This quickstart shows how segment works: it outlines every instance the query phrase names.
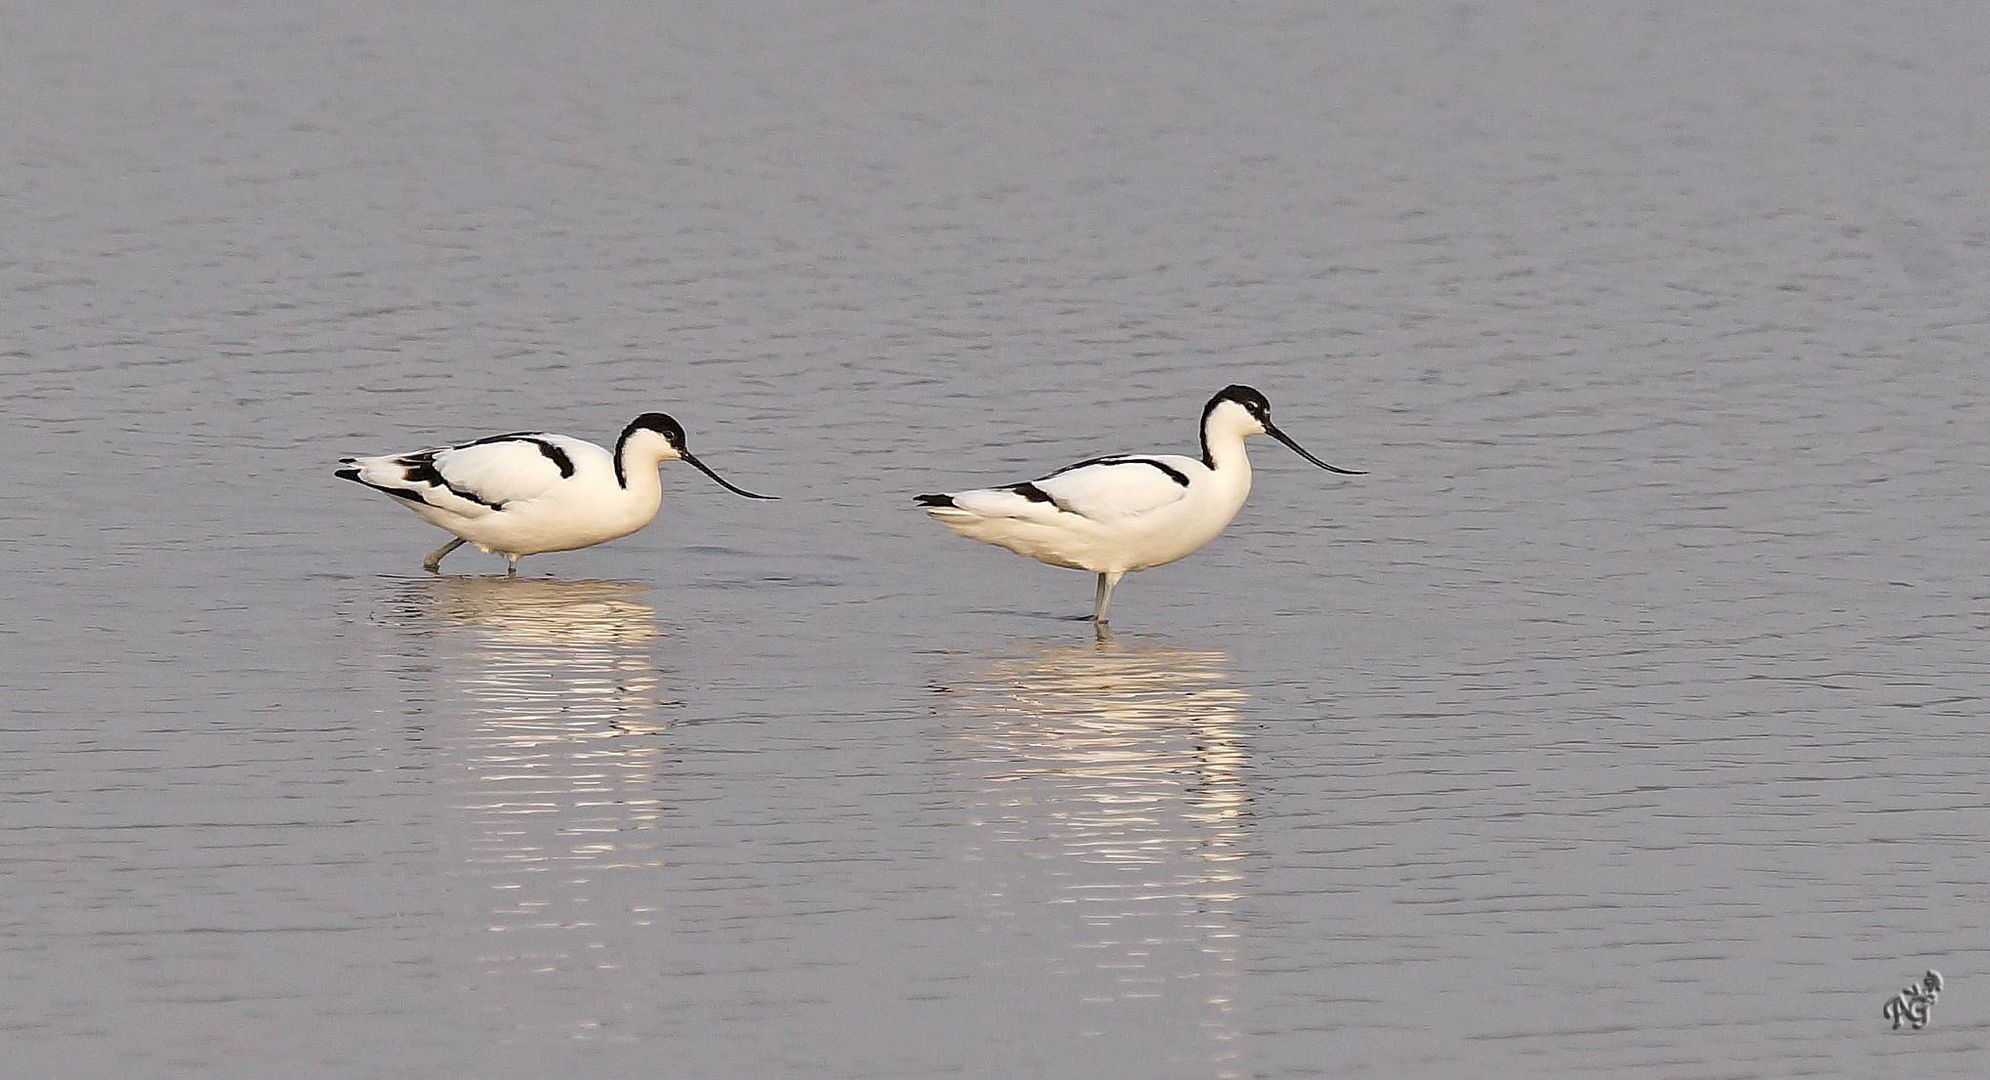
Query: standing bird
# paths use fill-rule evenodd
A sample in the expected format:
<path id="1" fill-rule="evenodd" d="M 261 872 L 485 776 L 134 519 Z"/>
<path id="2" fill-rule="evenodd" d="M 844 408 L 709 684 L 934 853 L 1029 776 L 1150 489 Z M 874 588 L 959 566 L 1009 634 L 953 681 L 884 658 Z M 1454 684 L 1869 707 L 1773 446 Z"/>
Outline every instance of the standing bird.
<path id="1" fill-rule="evenodd" d="M 1268 399 L 1255 388 L 1233 384 L 1212 397 L 1202 411 L 1200 459 L 1176 455 L 1117 455 L 1082 461 L 1035 480 L 994 488 L 917 496 L 916 503 L 955 533 L 1057 566 L 1097 573 L 1093 620 L 1102 628 L 1106 623 L 1113 590 L 1124 574 L 1177 561 L 1212 542 L 1238 514 L 1250 491 L 1252 475 L 1244 441 L 1247 436 L 1269 434 L 1321 469 L 1356 476 L 1361 471 L 1338 468 L 1313 456 L 1272 424 Z"/>
<path id="2" fill-rule="evenodd" d="M 508 557 L 507 576 L 515 576 L 518 559 L 526 555 L 588 547 L 631 534 L 651 522 L 663 498 L 658 468 L 661 462 L 683 459 L 731 491 L 754 500 L 774 498 L 742 490 L 717 475 L 686 449 L 684 431 L 673 418 L 660 413 L 646 413 L 625 426 L 612 453 L 590 442 L 557 434 L 525 432 L 495 436 L 456 446 L 421 449 L 407 454 L 343 458 L 335 474 L 386 494 L 428 522 L 457 536 L 425 557 L 424 568 L 436 573 L 443 558 L 466 542 Z"/>

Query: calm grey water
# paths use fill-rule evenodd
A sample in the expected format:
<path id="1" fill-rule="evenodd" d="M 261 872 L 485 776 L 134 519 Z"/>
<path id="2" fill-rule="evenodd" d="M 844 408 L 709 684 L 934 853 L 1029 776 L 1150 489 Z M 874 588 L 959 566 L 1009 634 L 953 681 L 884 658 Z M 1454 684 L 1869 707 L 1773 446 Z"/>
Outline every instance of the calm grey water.
<path id="1" fill-rule="evenodd" d="M 1055 4 L 19 5 L 0 15 L 0 553 L 0 808 L 0 1057 L 12 1077 L 1981 1077 L 1990 1054 L 1990 799 L 1985 799 L 1990 307 L 1990 15 L 1975 4 Z M 1232 380 L 1263 387 L 1287 432 L 1365 478 L 1331 478 L 1264 440 L 1252 504 L 1210 550 L 1121 587 L 1112 643 L 1090 640 L 1090 580 L 953 538 L 909 508 L 919 491 L 1012 480 L 1100 451 L 1191 449 L 1201 401 Z M 329 473 L 335 458 L 535 426 L 603 440 L 650 408 L 678 415 L 706 462 L 780 503 L 742 501 L 677 465 L 657 524 L 612 546 L 526 560 L 521 581 L 471 549 L 421 574 L 440 533 Z M 1949 980 L 1926 1031 L 1886 1032 L 1882 1001 L 1931 966 Z"/>

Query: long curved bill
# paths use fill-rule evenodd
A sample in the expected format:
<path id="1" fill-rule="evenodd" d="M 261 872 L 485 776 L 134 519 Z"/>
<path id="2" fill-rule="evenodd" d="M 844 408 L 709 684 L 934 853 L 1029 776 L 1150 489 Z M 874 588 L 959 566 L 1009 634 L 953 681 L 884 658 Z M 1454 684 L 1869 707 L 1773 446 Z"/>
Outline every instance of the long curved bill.
<path id="1" fill-rule="evenodd" d="M 679 457 L 708 476 L 728 490 L 748 498 L 763 500 L 773 500 L 777 497 L 758 494 L 747 491 L 729 483 L 687 451 L 679 450 Z"/>
<path id="2" fill-rule="evenodd" d="M 1364 471 L 1341 468 L 1322 461 L 1310 453 L 1267 420 L 1262 422 L 1266 432 L 1311 463 L 1325 470 L 1339 474 L 1350 475 L 1365 475 Z"/>

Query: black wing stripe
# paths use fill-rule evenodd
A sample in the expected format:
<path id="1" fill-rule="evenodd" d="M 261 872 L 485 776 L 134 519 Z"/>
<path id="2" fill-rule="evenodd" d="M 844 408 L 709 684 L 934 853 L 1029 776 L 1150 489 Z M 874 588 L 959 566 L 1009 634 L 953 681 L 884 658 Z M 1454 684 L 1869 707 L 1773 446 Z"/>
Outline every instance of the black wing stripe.
<path id="1" fill-rule="evenodd" d="M 1075 513 L 1070 507 L 1059 501 L 1032 482 L 1024 482 L 1008 486 L 1004 489 L 1022 496 L 1028 501 L 1046 503 L 1051 505 L 1060 512 Z"/>
<path id="2" fill-rule="evenodd" d="M 405 467 L 407 481 L 441 488 L 462 499 L 485 506 L 495 511 L 503 509 L 504 503 L 490 501 L 474 492 L 451 483 L 435 465 L 435 451 L 425 451 L 398 459 L 396 463 Z"/>
<path id="3" fill-rule="evenodd" d="M 1136 463 L 1146 464 L 1160 470 L 1178 485 L 1184 488 L 1190 487 L 1190 480 L 1188 476 L 1175 468 L 1157 460 L 1141 458 L 1128 459 L 1129 463 Z"/>
<path id="4" fill-rule="evenodd" d="M 1042 478 L 1048 479 L 1084 468 L 1096 465 L 1115 464 L 1125 460 L 1123 456 L 1109 456 L 1083 460 L 1058 469 Z"/>
<path id="5" fill-rule="evenodd" d="M 1047 479 L 1087 467 L 1099 465 L 1142 464 L 1158 469 L 1177 484 L 1185 488 L 1190 485 L 1190 480 L 1186 474 L 1164 462 L 1155 459 L 1122 455 L 1090 459 L 1067 466 L 1050 474 Z"/>
<path id="6" fill-rule="evenodd" d="M 358 483 L 391 496 L 426 505 L 430 505 L 420 492 L 407 488 L 399 488 L 379 484 L 363 479 L 357 468 L 348 468 L 335 471 L 335 476 Z"/>
<path id="7" fill-rule="evenodd" d="M 514 441 L 531 444 L 556 465 L 563 479 L 572 477 L 576 470 L 571 458 L 562 448 L 537 433 L 529 432 L 518 432 L 484 438 L 460 445 L 457 449 Z"/>
<path id="8" fill-rule="evenodd" d="M 536 445 L 542 454 L 555 463 L 563 479 L 572 477 L 575 473 L 575 467 L 569 455 L 559 446 L 544 439 L 532 439 L 528 441 Z"/>

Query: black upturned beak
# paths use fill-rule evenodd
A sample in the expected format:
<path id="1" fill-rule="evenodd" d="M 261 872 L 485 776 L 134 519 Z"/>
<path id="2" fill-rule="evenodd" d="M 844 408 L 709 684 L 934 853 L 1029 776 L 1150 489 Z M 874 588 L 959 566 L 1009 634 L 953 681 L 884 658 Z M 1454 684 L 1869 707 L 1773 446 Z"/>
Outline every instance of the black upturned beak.
<path id="1" fill-rule="evenodd" d="M 681 459 L 693 466 L 730 491 L 745 497 L 762 500 L 773 500 L 778 497 L 757 494 L 742 489 L 728 482 L 700 461 L 687 450 L 679 449 Z"/>
<path id="2" fill-rule="evenodd" d="M 1281 431 L 1267 418 L 1262 418 L 1260 421 L 1266 432 L 1313 464 L 1325 470 L 1339 474 L 1350 475 L 1365 475 L 1364 471 L 1341 468 L 1327 463 L 1314 456 Z"/>

